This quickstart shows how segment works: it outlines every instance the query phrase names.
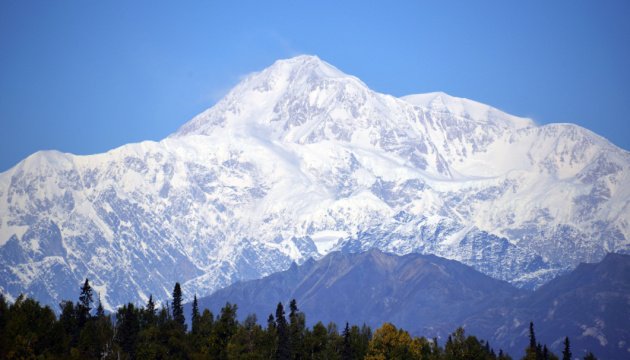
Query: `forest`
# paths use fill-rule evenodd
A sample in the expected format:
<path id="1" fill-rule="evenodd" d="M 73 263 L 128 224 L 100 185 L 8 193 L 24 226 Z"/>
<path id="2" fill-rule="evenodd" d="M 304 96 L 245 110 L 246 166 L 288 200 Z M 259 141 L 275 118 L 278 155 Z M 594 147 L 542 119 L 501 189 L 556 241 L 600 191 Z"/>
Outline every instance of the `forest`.
<path id="1" fill-rule="evenodd" d="M 513 359 L 501 350 L 495 351 L 489 343 L 466 333 L 460 326 L 440 345 L 437 338 L 416 337 L 390 323 L 385 323 L 373 331 L 369 326 L 345 324 L 341 329 L 334 323 L 325 324 L 318 322 L 310 328 L 306 326 L 305 314 L 299 310 L 297 302 L 293 299 L 288 305 L 288 310 L 279 302 L 262 326 L 254 314 L 238 322 L 236 304 L 226 303 L 215 316 L 208 308 L 200 312 L 195 295 L 188 323 L 184 312 L 182 291 L 179 282 L 174 285 L 171 301 L 158 308 L 150 295 L 147 304 L 139 307 L 129 302 L 112 314 L 106 314 L 99 298 L 95 299 L 93 291 L 87 278 L 81 288 L 78 302 L 61 301 L 59 316 L 48 306 L 42 306 L 38 301 L 21 295 L 11 304 L 0 293 L 0 359 L 246 359 L 275 359 L 282 360 L 307 359 L 374 360 L 378 359 L 441 360 L 472 359 L 488 360 Z M 551 352 L 547 346 L 536 341 L 534 324 L 530 323 L 529 344 L 520 358 L 528 360 L 574 359 L 571 352 L 569 339 L 565 338 L 563 351 L 559 356 Z M 597 359 L 592 353 L 587 353 L 585 360 Z"/>

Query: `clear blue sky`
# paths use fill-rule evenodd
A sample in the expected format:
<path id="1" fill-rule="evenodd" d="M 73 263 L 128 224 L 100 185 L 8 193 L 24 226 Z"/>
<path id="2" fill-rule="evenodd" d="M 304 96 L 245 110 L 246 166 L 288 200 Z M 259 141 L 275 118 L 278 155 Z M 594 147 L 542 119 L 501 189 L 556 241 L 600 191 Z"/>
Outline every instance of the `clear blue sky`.
<path id="1" fill-rule="evenodd" d="M 102 152 L 126 143 L 164 138 L 197 113 L 211 106 L 246 73 L 263 69 L 277 59 L 312 53 L 347 73 L 358 76 L 374 90 L 398 96 L 437 90 L 484 102 L 514 114 L 531 117 L 539 123 L 572 122 L 588 128 L 629 150 L 630 144 L 630 1 L 257 1 L 54 1 L 4 0 L 0 2 L 0 171 L 6 170 L 36 150 L 52 149 L 79 154 Z"/>

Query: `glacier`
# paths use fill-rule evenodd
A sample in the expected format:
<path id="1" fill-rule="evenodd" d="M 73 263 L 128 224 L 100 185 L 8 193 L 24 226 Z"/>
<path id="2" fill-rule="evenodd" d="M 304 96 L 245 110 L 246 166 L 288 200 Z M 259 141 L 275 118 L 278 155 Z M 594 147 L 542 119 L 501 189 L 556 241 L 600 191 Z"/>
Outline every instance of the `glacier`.
<path id="1" fill-rule="evenodd" d="M 474 101 L 438 93 L 411 95 L 399 98 L 373 91 L 360 80 L 313 56 L 304 55 L 276 62 L 269 67 L 244 79 L 215 105 L 189 121 L 166 139 L 125 145 L 102 154 L 80 156 L 54 151 L 37 152 L 0 175 L 0 291 L 11 300 L 22 292 L 56 308 L 61 299 L 76 299 L 81 282 L 88 277 L 109 311 L 129 301 L 142 304 L 152 295 L 159 300 L 169 299 L 174 282 L 180 282 L 188 299 L 209 294 L 236 281 L 258 278 L 337 250 L 356 252 L 374 248 L 397 254 L 418 253 L 433 254 L 465 263 L 490 276 L 526 288 L 534 288 L 584 262 L 598 262 L 609 252 L 630 253 L 630 153 L 588 130 L 573 124 L 539 124 Z"/>

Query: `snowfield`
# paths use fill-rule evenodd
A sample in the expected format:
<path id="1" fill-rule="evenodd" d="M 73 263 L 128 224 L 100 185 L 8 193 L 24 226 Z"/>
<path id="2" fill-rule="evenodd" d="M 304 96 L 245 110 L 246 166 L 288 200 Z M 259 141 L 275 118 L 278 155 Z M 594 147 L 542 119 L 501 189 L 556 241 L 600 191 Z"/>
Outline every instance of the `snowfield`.
<path id="1" fill-rule="evenodd" d="M 600 261 L 607 252 L 630 252 L 630 154 L 590 131 L 572 124 L 537 125 L 529 119 L 513 116 L 486 105 L 436 92 L 397 98 L 372 91 L 363 82 L 310 55 L 279 61 L 244 80 L 218 103 L 182 126 L 178 131 L 162 141 L 129 144 L 100 155 L 78 156 L 51 151 L 37 152 L 0 176 L 0 291 L 11 299 L 23 292 L 55 307 L 61 299 L 75 299 L 83 278 L 88 277 L 109 310 L 129 301 L 144 303 L 151 294 L 160 301 L 169 298 L 174 282 L 182 282 L 185 296 L 206 295 L 235 281 L 261 277 L 334 250 L 360 251 L 375 247 L 392 253 L 430 253 L 463 262 L 491 276 L 524 287 L 535 287 L 582 262 Z"/>

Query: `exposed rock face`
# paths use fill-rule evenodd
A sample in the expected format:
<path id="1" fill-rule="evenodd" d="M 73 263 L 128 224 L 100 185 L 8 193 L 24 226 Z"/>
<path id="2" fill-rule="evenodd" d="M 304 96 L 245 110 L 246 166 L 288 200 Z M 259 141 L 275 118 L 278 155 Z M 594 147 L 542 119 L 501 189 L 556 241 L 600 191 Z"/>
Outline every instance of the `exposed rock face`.
<path id="1" fill-rule="evenodd" d="M 536 125 L 529 120 L 512 116 L 486 105 L 437 93 L 398 98 L 373 92 L 365 84 L 314 57 L 302 56 L 280 61 L 243 81 L 216 105 L 185 124 L 181 129 L 163 141 L 130 144 L 99 155 L 77 156 L 50 151 L 36 153 L 0 175 L 0 291 L 12 298 L 22 292 L 53 305 L 62 299 L 76 298 L 82 280 L 88 276 L 109 310 L 127 301 L 144 302 L 151 293 L 159 300 L 167 299 L 176 280 L 183 284 L 186 296 L 208 294 L 238 280 L 259 278 L 336 249 L 359 252 L 373 247 L 398 254 L 419 253 L 434 254 L 463 262 L 491 276 L 530 289 L 585 261 L 598 261 L 608 252 L 628 252 L 629 246 L 630 154 L 587 130 L 571 124 Z"/>

